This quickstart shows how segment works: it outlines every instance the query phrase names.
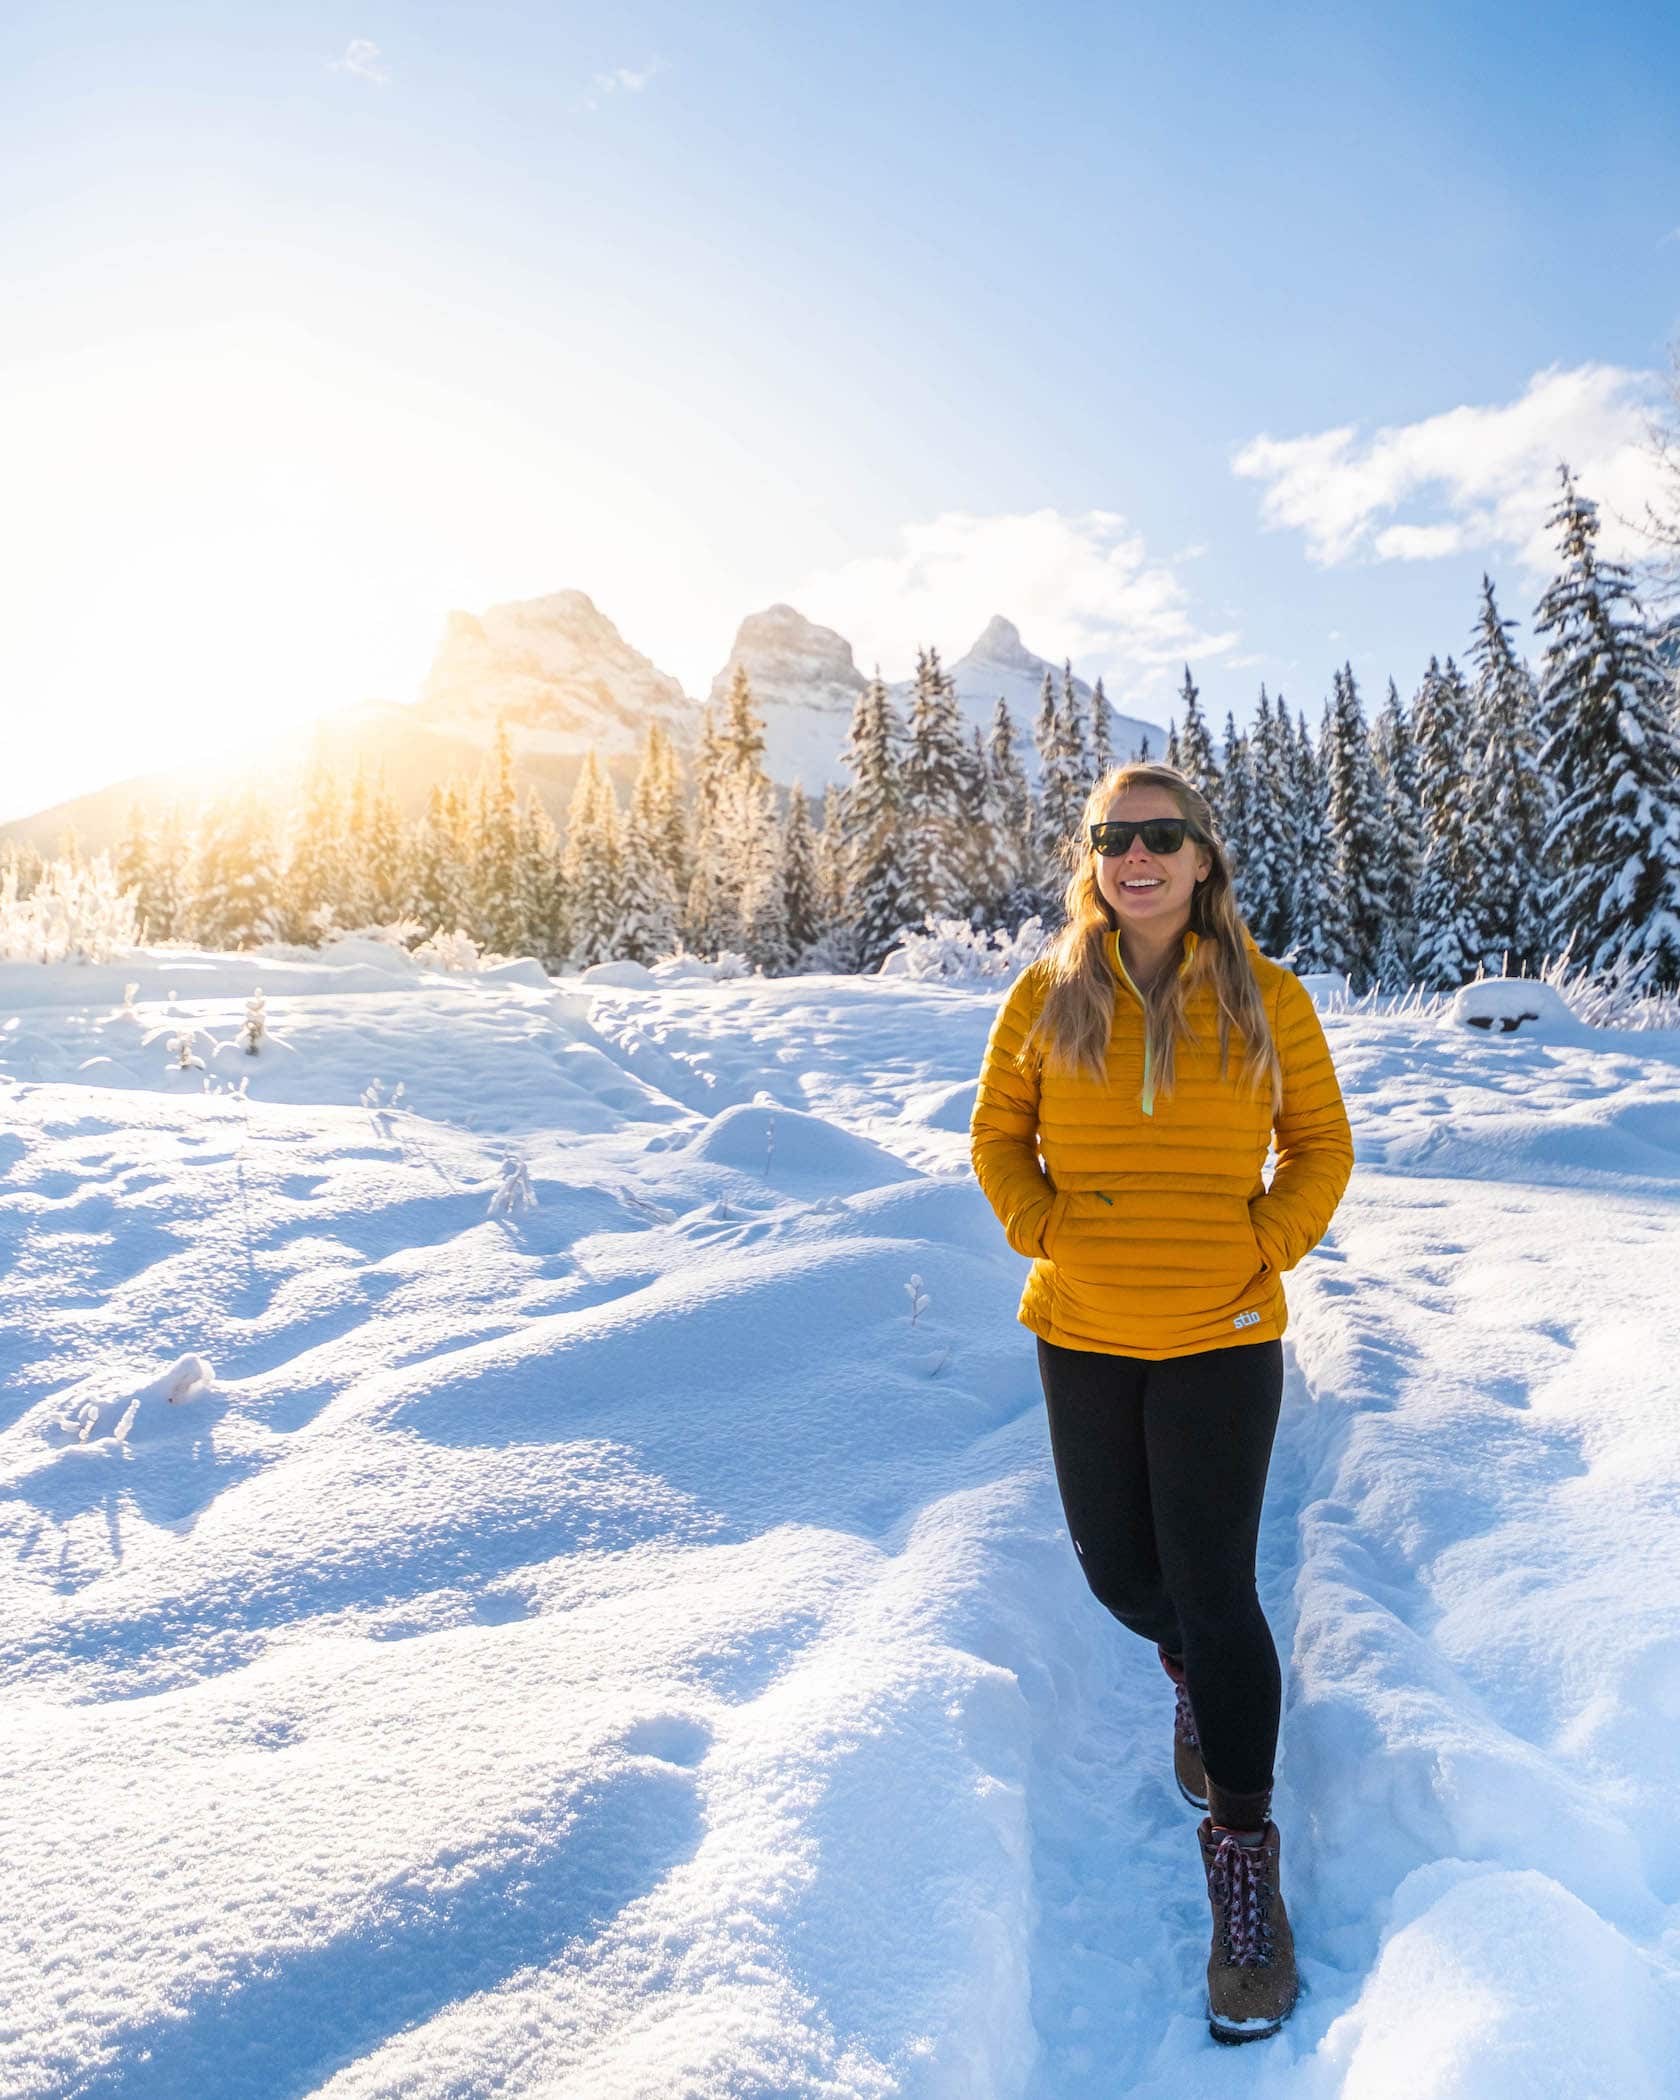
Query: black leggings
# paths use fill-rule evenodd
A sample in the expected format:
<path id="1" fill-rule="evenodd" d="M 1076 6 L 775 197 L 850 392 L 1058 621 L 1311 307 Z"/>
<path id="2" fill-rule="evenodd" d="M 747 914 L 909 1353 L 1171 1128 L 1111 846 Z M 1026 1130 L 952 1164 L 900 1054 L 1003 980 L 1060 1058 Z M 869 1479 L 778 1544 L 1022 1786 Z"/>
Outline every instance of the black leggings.
<path id="1" fill-rule="evenodd" d="M 1263 1491 L 1283 1391 L 1283 1344 L 1277 1339 L 1155 1361 L 1066 1348 L 1038 1339 L 1038 1355 L 1058 1484 L 1072 1540 L 1093 1594 L 1128 1628 L 1182 1660 L 1206 1770 L 1220 1789 L 1246 1795 L 1271 1786 L 1281 1701 L 1278 1657 L 1255 1589 L 1255 1556 Z"/>

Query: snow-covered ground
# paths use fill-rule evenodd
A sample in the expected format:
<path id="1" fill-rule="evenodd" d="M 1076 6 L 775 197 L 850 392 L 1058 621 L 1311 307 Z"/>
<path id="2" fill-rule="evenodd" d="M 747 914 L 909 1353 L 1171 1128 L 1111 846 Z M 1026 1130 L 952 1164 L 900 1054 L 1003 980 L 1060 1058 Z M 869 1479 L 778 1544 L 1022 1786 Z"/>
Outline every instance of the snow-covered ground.
<path id="1" fill-rule="evenodd" d="M 1194 1823 L 1170 1782 L 1171 1689 L 1152 1655 L 1090 1600 L 1062 1530 L 1014 1257 L 966 1165 L 971 1084 L 1000 989 L 839 978 L 551 989 L 532 968 L 457 980 L 388 967 L 160 954 L 122 966 L 0 969 L 0 1757 L 0 2088 L 10 2095 L 646 2096 L 1332 2096 L 1361 2100 L 1637 2100 L 1680 2093 L 1680 1037 L 1587 1031 L 1552 1009 L 1506 1034 L 1462 1015 L 1326 1014 L 1360 1157 L 1331 1238 L 1291 1276 L 1290 1377 L 1262 1537 L 1262 1589 L 1287 1670 L 1276 1810 L 1306 1992 L 1279 2037 L 1235 2052 L 1210 2042 L 1199 2004 L 1208 1928 Z M 230 1044 L 259 981 L 273 1034 L 254 1059 Z M 187 1026 L 206 1069 L 169 1074 L 165 1038 Z"/>

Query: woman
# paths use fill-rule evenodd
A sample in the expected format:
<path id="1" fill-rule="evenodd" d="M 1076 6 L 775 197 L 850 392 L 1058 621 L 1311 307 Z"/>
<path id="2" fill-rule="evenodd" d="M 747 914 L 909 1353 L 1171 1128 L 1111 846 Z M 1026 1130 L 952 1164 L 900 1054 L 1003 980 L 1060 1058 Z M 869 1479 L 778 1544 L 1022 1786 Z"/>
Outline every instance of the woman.
<path id="1" fill-rule="evenodd" d="M 1215 1926 L 1207 1973 L 1210 2029 L 1229 2042 L 1276 2032 L 1297 1992 L 1293 1944 L 1279 1884 L 1279 1836 L 1269 1813 L 1281 1694 L 1279 1661 L 1255 1591 L 1254 1557 L 1265 1480 L 1281 1399 L 1286 1308 L 1280 1279 L 1324 1234 L 1352 1170 L 1349 1126 L 1320 1022 L 1298 979 L 1259 952 L 1242 921 L 1207 799 L 1175 768 L 1136 762 L 1114 769 L 1091 793 L 1061 933 L 1012 988 L 989 1035 L 971 1128 L 973 1165 L 1012 1247 L 1033 1259 L 1018 1316 L 1035 1334 L 1058 1485 L 1075 1550 L 1095 1596 L 1127 1627 L 1154 1643 L 1177 1689 L 1173 1770 L 1184 1798 L 1209 1811 L 1198 1831 Z M 1261 1175 L 1274 1129 L 1278 1155 L 1269 1189 Z"/>

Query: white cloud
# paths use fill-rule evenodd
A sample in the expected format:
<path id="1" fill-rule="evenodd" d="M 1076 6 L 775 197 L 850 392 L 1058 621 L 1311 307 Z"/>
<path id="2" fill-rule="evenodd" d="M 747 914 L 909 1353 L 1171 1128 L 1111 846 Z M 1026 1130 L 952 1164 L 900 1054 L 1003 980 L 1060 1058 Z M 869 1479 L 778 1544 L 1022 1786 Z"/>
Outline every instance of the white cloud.
<path id="1" fill-rule="evenodd" d="M 1557 463 L 1567 460 L 1583 492 L 1600 504 L 1602 551 L 1613 559 L 1637 560 L 1649 550 L 1630 525 L 1658 495 L 1658 473 L 1646 437 L 1657 386 L 1655 374 L 1590 363 L 1567 371 L 1552 367 L 1533 376 L 1519 401 L 1488 407 L 1461 406 L 1410 424 L 1380 428 L 1364 439 L 1351 424 L 1293 439 L 1254 438 L 1232 455 L 1233 472 L 1264 484 L 1260 514 L 1268 528 L 1300 530 L 1310 558 L 1324 567 L 1358 559 L 1423 561 L 1477 547 L 1510 550 L 1534 574 L 1549 574 L 1555 553 L 1545 524 L 1558 496 Z M 1387 522 L 1403 506 L 1425 515 Z"/>
<path id="2" fill-rule="evenodd" d="M 618 67 L 593 75 L 589 90 L 573 108 L 587 111 L 598 109 L 602 98 L 617 92 L 635 93 L 643 90 L 660 69 L 660 62 L 655 58 L 642 70 L 625 67 Z"/>
<path id="3" fill-rule="evenodd" d="M 878 661 L 889 678 L 911 670 L 917 644 L 934 644 L 948 662 L 965 652 L 995 613 L 1014 620 L 1028 649 L 1054 662 L 1101 660 L 1112 689 L 1118 675 L 1138 697 L 1172 687 L 1170 674 L 1182 661 L 1226 654 L 1238 640 L 1237 632 L 1204 633 L 1188 607 L 1185 588 L 1168 564 L 1148 558 L 1142 535 L 1128 529 L 1122 515 L 1102 510 L 1069 516 L 1048 508 L 1028 514 L 985 516 L 951 513 L 900 528 L 898 549 L 809 574 L 781 595 L 811 617 L 846 635 L 865 670 Z"/>
<path id="4" fill-rule="evenodd" d="M 381 86 L 388 84 L 391 77 L 389 68 L 383 59 L 378 46 L 370 40 L 358 37 L 350 40 L 342 57 L 329 62 L 331 70 L 349 73 Z"/>

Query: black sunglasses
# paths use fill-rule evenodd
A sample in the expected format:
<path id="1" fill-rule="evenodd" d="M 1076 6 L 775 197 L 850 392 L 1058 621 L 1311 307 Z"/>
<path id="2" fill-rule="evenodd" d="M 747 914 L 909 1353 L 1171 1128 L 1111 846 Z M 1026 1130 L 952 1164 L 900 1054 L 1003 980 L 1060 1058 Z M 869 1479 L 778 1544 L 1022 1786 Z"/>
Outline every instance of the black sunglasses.
<path id="1" fill-rule="evenodd" d="M 1188 818 L 1176 817 L 1135 821 L 1111 821 L 1092 824 L 1089 828 L 1090 841 L 1094 850 L 1103 857 L 1116 857 L 1125 855 L 1140 834 L 1146 848 L 1152 855 L 1169 856 L 1181 848 L 1187 836 L 1204 843 L 1204 834 Z"/>

